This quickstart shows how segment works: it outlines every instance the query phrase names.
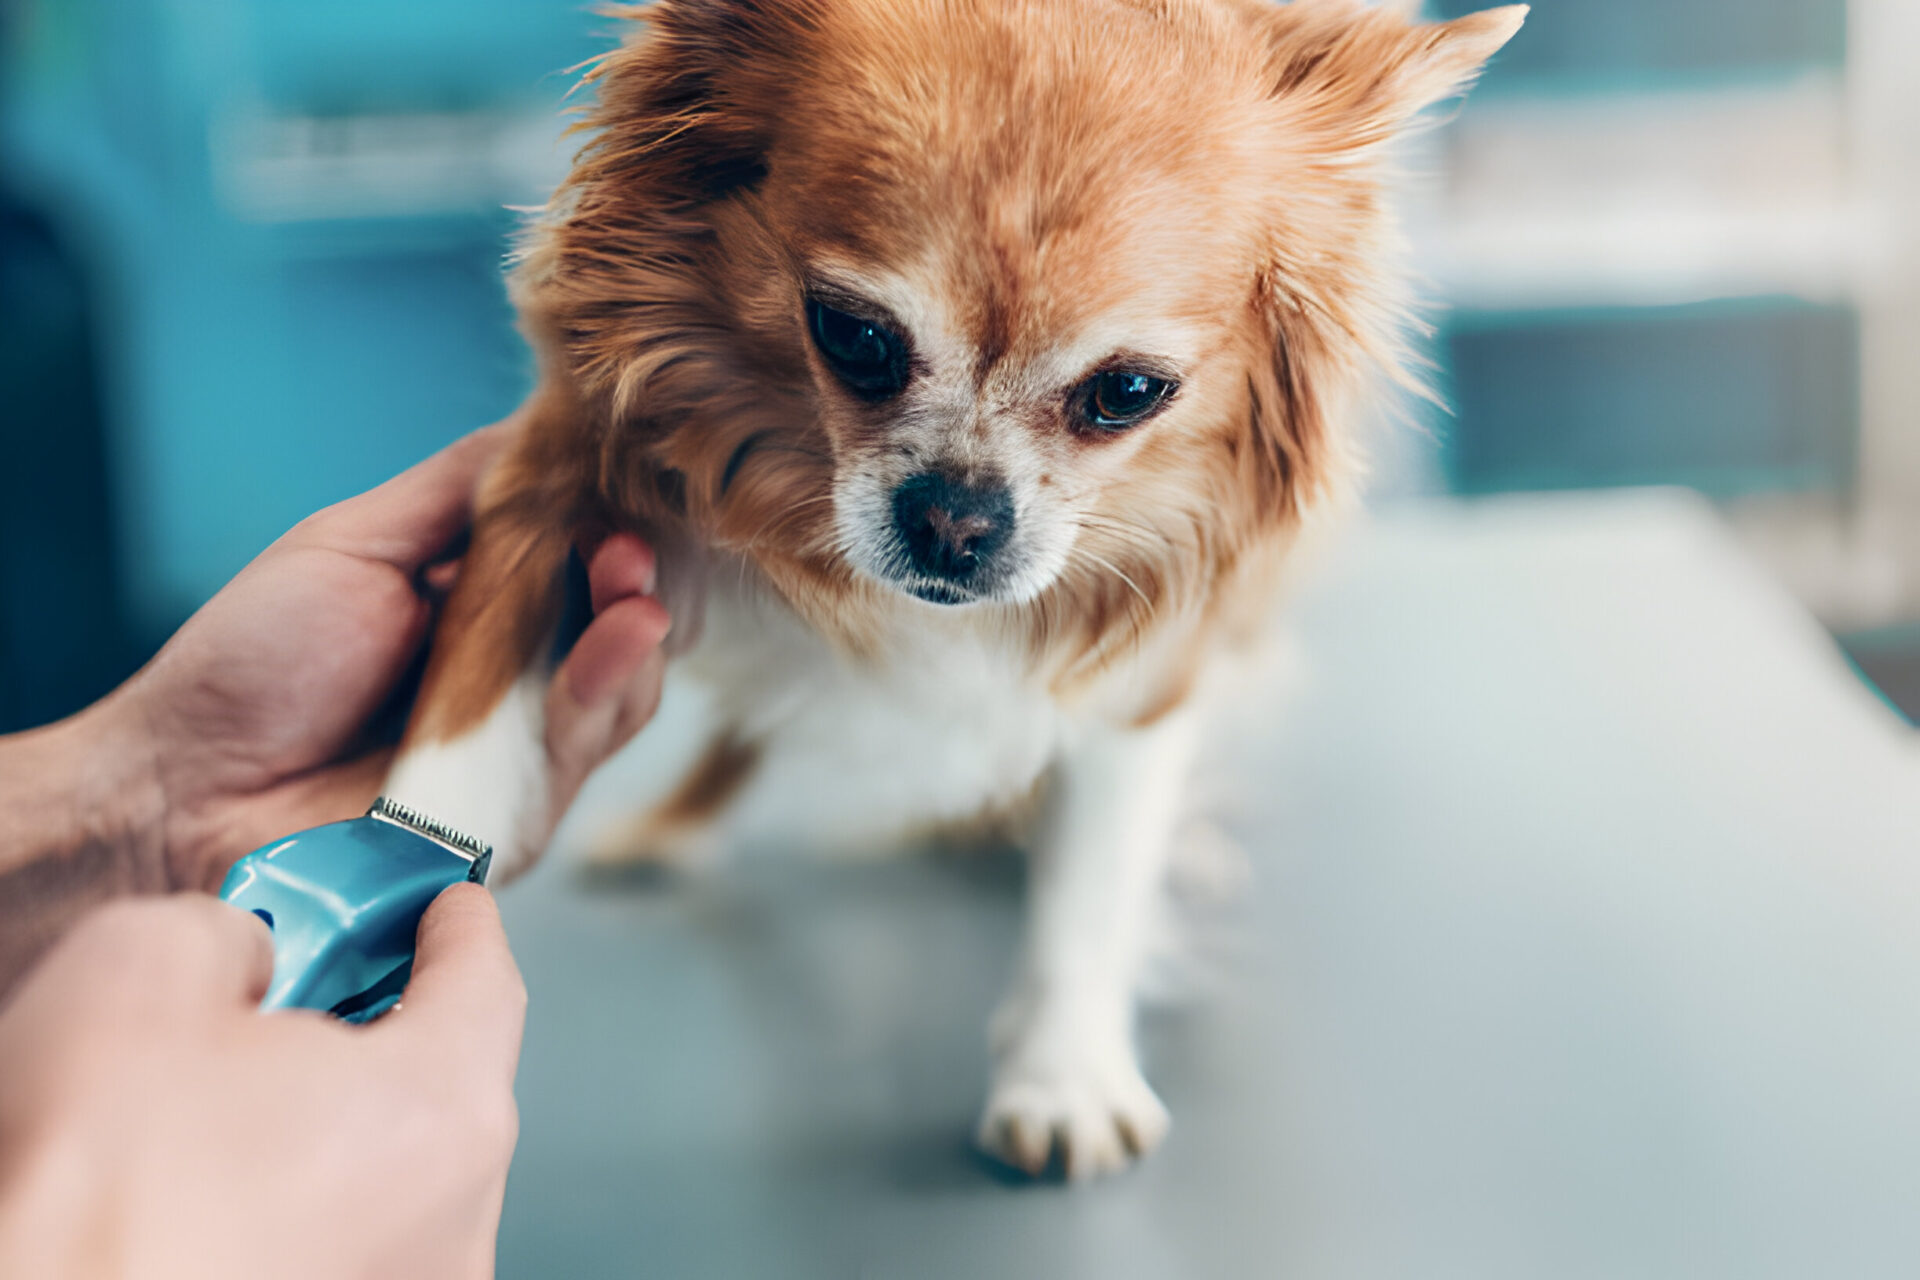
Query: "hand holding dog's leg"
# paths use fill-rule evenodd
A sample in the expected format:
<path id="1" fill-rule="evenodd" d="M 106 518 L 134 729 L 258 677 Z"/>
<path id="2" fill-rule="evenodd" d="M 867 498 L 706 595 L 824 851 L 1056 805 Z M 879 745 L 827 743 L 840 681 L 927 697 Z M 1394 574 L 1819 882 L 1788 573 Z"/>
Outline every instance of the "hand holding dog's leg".
<path id="1" fill-rule="evenodd" d="M 587 775 L 649 720 L 658 704 L 664 660 L 660 647 L 671 621 L 655 597 L 652 551 L 632 535 L 615 535 L 601 544 L 588 565 L 595 619 L 556 671 L 545 660 L 557 607 L 559 563 L 567 545 L 546 532 L 481 525 L 441 630 L 415 719 L 386 787 L 389 794 L 495 846 L 494 874 L 511 877 L 537 858 Z"/>
<path id="2" fill-rule="evenodd" d="M 1063 755 L 1032 854 L 1028 936 L 1021 974 L 993 1021 L 996 1068 L 977 1140 L 990 1152 L 1032 1173 L 1041 1171 L 1057 1143 L 1069 1177 L 1079 1178 L 1117 1170 L 1158 1144 L 1169 1125 L 1166 1111 L 1140 1072 L 1133 1044 L 1133 993 L 1187 773 L 1194 738 L 1190 713 L 1178 712 L 1143 730 L 1098 729 Z"/>

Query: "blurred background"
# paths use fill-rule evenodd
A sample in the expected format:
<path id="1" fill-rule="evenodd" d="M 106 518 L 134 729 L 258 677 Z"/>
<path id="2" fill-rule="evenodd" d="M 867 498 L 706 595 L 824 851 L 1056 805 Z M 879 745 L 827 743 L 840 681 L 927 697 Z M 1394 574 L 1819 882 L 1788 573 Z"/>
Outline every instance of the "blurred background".
<path id="1" fill-rule="evenodd" d="M 574 65 L 604 47 L 611 24 L 572 0 L 0 0 L 0 731 L 41 722 L 82 706 L 132 669 L 206 596 L 298 516 L 377 481 L 518 402 L 530 372 L 499 279 L 512 206 L 537 203 L 565 166 L 558 113 Z M 1842 639 L 1866 676 L 1911 712 L 1920 710 L 1920 171 L 1920 84 L 1907 65 L 1920 40 L 1920 6 L 1905 0 L 1544 0 L 1456 121 L 1425 139 L 1411 222 L 1422 265 L 1443 303 L 1434 351 L 1454 413 L 1387 446 L 1380 497 L 1679 484 L 1712 497 L 1758 556 Z M 1479 6 L 1442 0 L 1435 17 Z"/>

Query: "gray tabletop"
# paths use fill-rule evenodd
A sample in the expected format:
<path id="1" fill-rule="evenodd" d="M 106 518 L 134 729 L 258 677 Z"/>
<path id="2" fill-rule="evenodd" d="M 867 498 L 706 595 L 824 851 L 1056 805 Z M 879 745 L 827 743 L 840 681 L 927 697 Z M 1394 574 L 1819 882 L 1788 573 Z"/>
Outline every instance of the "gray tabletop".
<path id="1" fill-rule="evenodd" d="M 1260 1277 L 1567 1280 L 1582 1277 L 1910 1277 L 1920 1273 L 1920 745 L 1856 680 L 1818 630 L 1736 553 L 1703 506 L 1668 494 L 1405 508 L 1350 536 L 1293 608 L 1305 661 L 1289 692 L 1263 697 L 1219 740 L 1236 784 L 1226 823 L 1252 856 L 1239 891 L 1184 908 L 1190 951 L 1144 1028 L 1147 1070 L 1176 1118 L 1166 1147 L 1134 1173 L 1092 1186 L 1022 1185 L 972 1155 L 965 1140 L 985 1082 L 981 1027 L 1009 966 L 1022 871 L 1011 854 L 843 864 L 757 855 L 699 874 L 588 887 L 560 855 L 503 897 L 533 998 L 520 1090 L 524 1127 L 501 1239 L 503 1277 Z M 597 783 L 576 818 L 587 822 L 648 767 L 643 749 Z"/>

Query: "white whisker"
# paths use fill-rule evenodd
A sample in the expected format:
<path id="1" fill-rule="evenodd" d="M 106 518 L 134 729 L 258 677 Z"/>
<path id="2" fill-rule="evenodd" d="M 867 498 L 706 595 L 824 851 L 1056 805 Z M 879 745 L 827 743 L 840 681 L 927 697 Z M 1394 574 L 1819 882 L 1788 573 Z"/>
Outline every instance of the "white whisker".
<path id="1" fill-rule="evenodd" d="M 791 517 L 797 513 L 821 504 L 831 502 L 833 496 L 829 493 L 815 495 L 796 504 L 785 508 L 768 519 L 742 546 L 743 553 L 750 553 L 759 546 L 764 535 L 775 525 Z"/>
<path id="2" fill-rule="evenodd" d="M 1080 554 L 1114 574 L 1134 592 L 1148 612 L 1151 613 L 1153 606 L 1146 594 L 1129 576 L 1112 563 L 1094 553 L 1081 548 Z"/>

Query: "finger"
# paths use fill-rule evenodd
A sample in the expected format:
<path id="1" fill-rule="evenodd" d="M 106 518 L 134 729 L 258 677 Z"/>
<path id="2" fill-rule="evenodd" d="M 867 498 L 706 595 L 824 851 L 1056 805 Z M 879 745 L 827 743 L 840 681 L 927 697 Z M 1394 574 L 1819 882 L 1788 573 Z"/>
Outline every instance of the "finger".
<path id="1" fill-rule="evenodd" d="M 99 982 L 141 987 L 143 1003 L 176 1008 L 234 1009 L 256 1007 L 271 982 L 274 952 L 269 931 L 262 919 L 208 895 L 189 893 L 160 897 L 125 899 L 109 905 L 82 920 L 56 954 L 62 968 L 94 974 Z"/>
<path id="2" fill-rule="evenodd" d="M 461 561 L 454 559 L 434 562 L 428 565 L 421 573 L 422 584 L 430 596 L 442 599 L 449 595 L 457 579 Z"/>
<path id="3" fill-rule="evenodd" d="M 666 655 L 657 645 L 633 658 L 632 653 L 624 654 L 621 661 L 632 664 L 610 692 L 603 692 L 594 704 L 583 704 L 573 695 L 565 676 L 555 680 L 548 697 L 546 743 L 552 774 L 554 812 L 561 812 L 588 775 L 622 746 L 653 718 L 660 700 Z"/>
<path id="4" fill-rule="evenodd" d="M 526 1006 L 525 985 L 509 949 L 493 896 L 478 885 L 458 884 L 441 893 L 423 916 L 418 930 L 413 971 L 397 1013 L 373 1025 L 369 1033 L 389 1039 L 404 1039 L 428 1069 L 485 1085 L 511 1086 L 518 1060 Z"/>
<path id="5" fill-rule="evenodd" d="M 212 1003 L 234 1003 L 248 1009 L 259 1005 L 273 978 L 275 956 L 270 927 L 260 916 L 207 895 L 185 894 L 169 899 L 185 926 L 198 928 L 206 950 L 202 953 L 211 971 L 203 992 Z"/>
<path id="6" fill-rule="evenodd" d="M 403 473 L 358 496 L 322 510 L 300 526 L 296 533 L 338 551 L 393 564 L 410 574 L 439 555 L 471 524 L 474 500 L 482 477 L 518 431 L 512 419 L 471 433 Z"/>
<path id="7" fill-rule="evenodd" d="M 601 610 L 579 638 L 555 678 L 579 708 L 600 707 L 637 672 L 648 656 L 659 647 L 671 628 L 671 619 L 661 602 L 648 596 L 629 596 Z"/>
<path id="8" fill-rule="evenodd" d="M 617 710 L 613 726 L 606 739 L 600 759 L 609 757 L 619 750 L 653 719 L 660 705 L 667 655 L 663 647 L 650 653 L 634 676 L 626 683 L 616 704 Z"/>
<path id="9" fill-rule="evenodd" d="M 562 814 L 591 773 L 651 720 L 659 704 L 666 657 L 660 645 L 668 620 L 658 601 L 642 597 L 620 601 L 596 619 L 554 679 L 546 703 L 546 736 L 553 812 Z"/>
<path id="10" fill-rule="evenodd" d="M 593 609 L 597 614 L 618 600 L 626 597 L 652 595 L 655 589 L 657 563 L 655 553 L 649 544 L 632 533 L 617 533 L 604 540 L 591 556 L 588 567 Z"/>

